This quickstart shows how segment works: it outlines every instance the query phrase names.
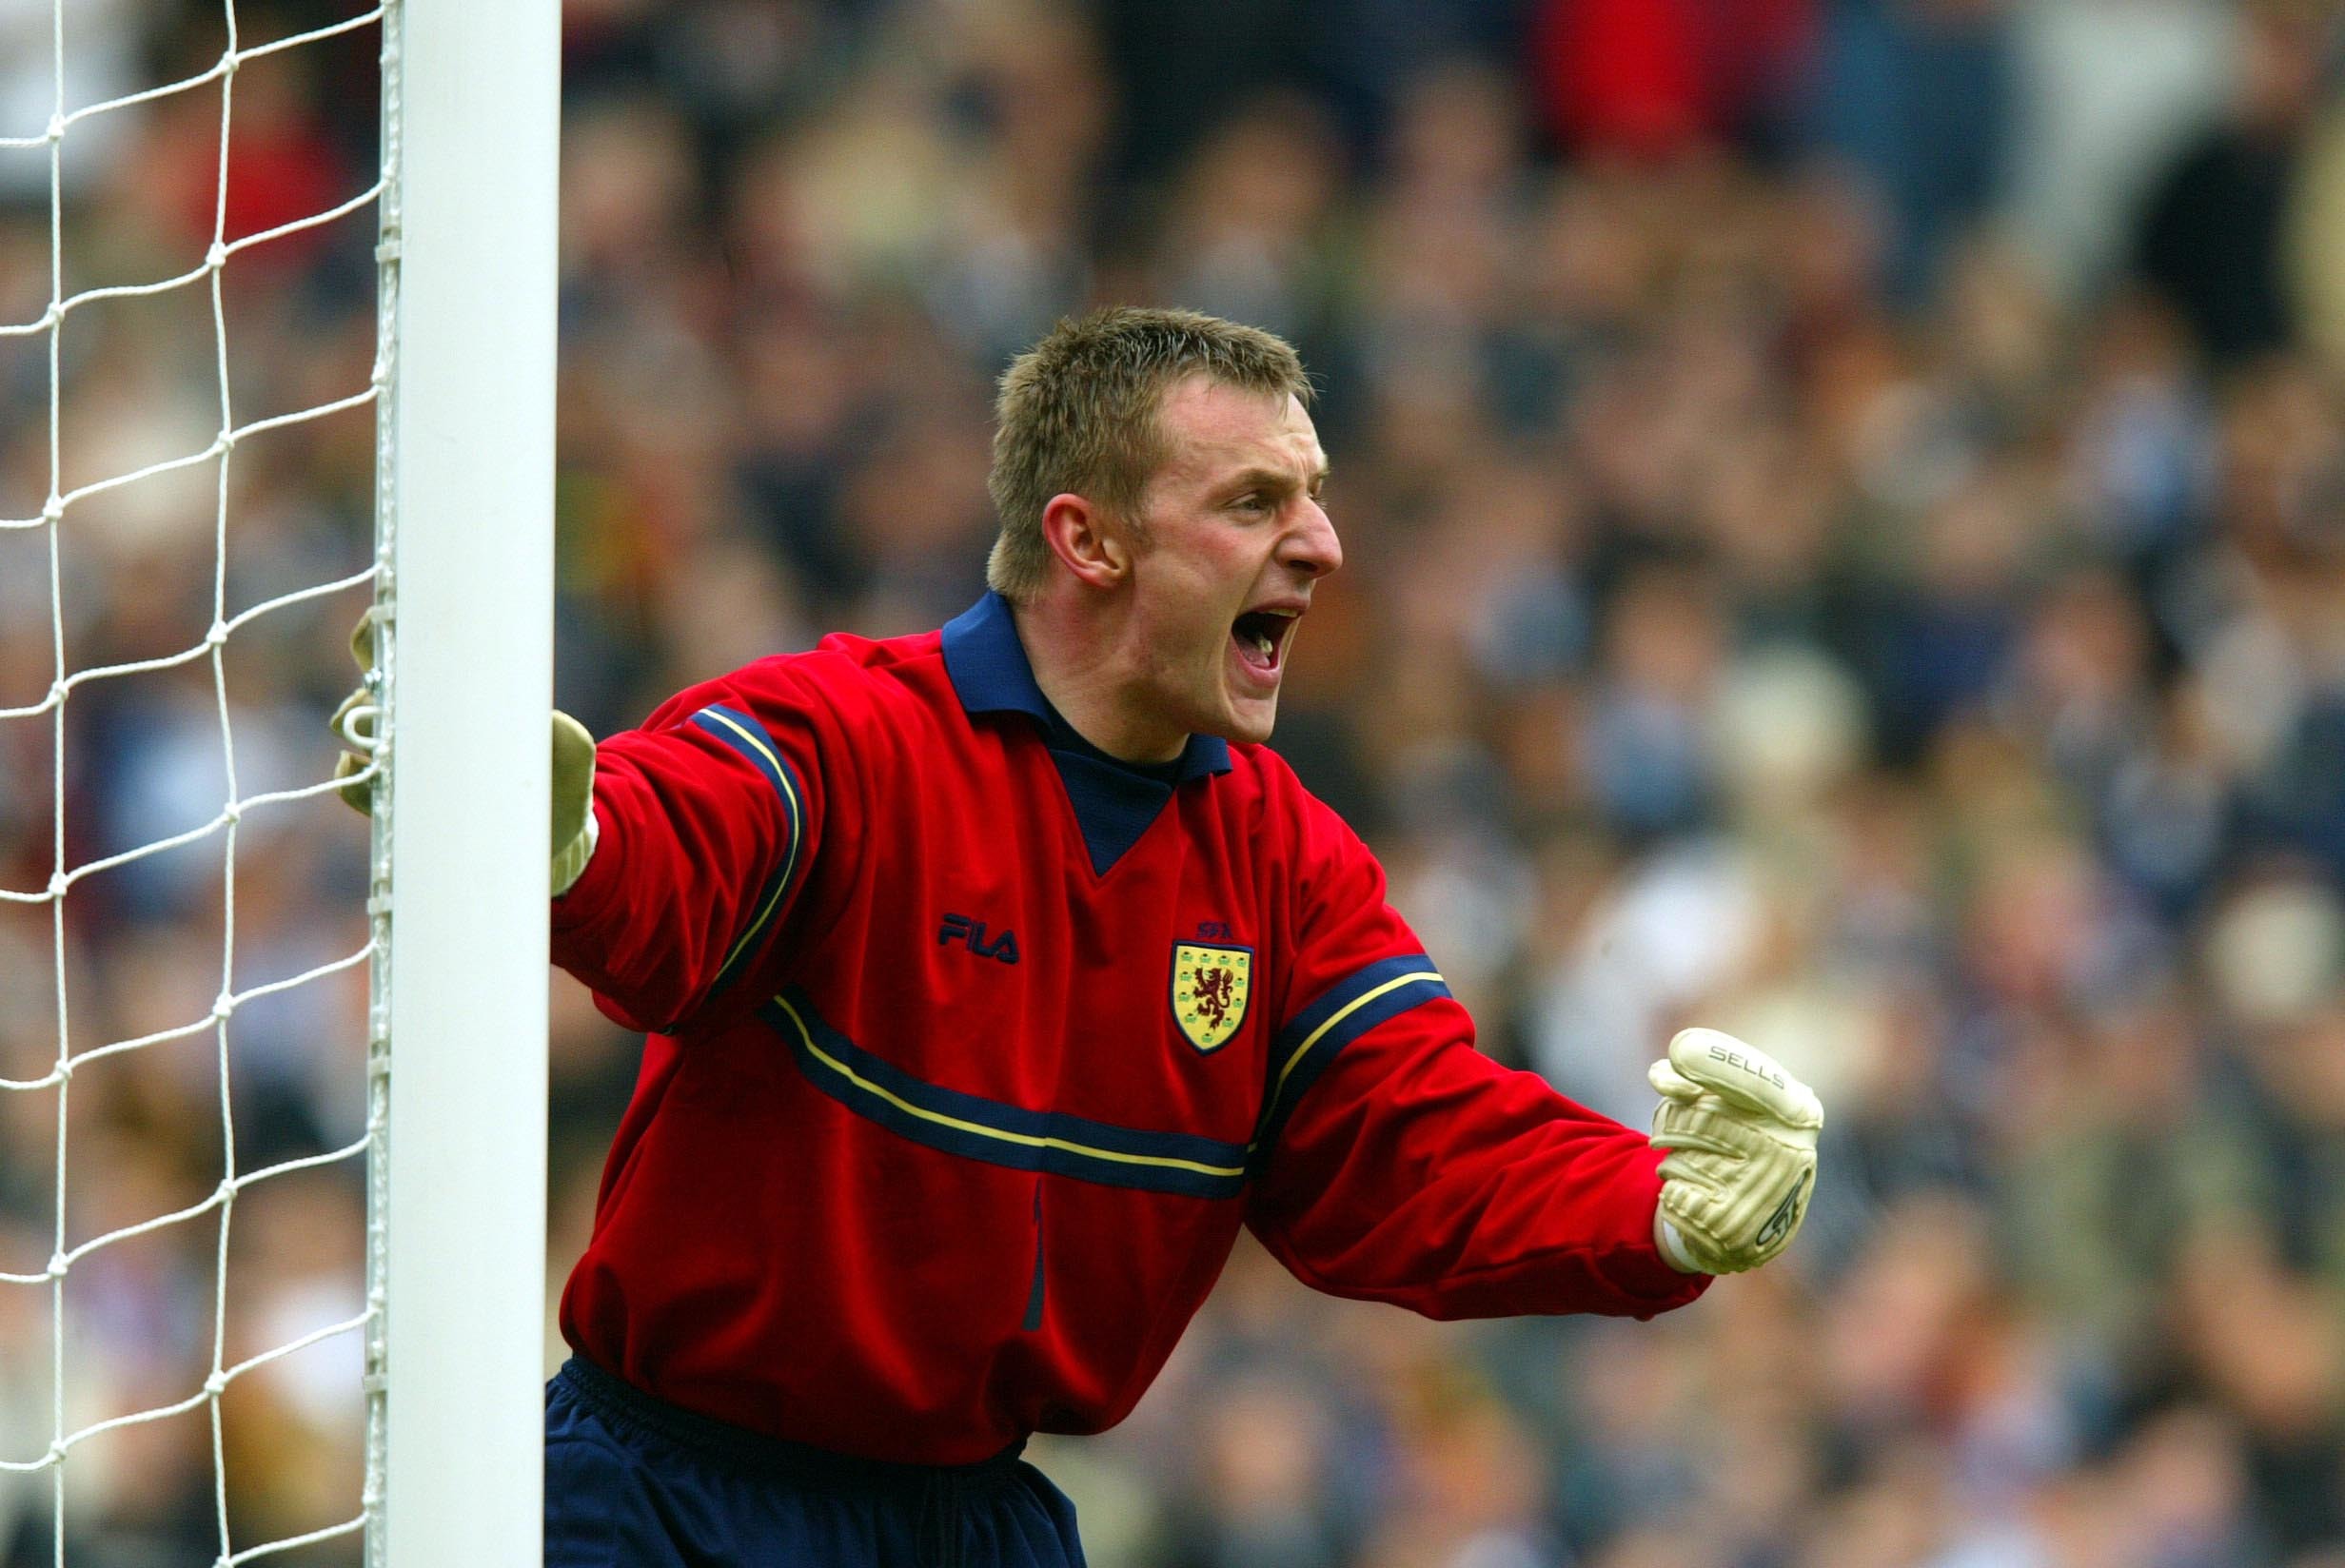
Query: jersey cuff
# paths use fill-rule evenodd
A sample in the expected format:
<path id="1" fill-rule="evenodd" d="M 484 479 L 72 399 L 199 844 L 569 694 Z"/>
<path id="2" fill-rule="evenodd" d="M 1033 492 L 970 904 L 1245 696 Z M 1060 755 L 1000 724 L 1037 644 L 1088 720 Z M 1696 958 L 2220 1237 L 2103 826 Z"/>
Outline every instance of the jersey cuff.
<path id="1" fill-rule="evenodd" d="M 1649 1162 L 1642 1166 L 1645 1211 L 1651 1215 L 1640 1243 L 1612 1249 L 1598 1270 L 1625 1297 L 1639 1303 L 1631 1315 L 1644 1319 L 1692 1302 L 1708 1288 L 1714 1277 L 1706 1272 L 1680 1270 L 1664 1251 L 1659 1203 L 1662 1181 L 1658 1171 L 1664 1151 L 1649 1149 Z"/>
<path id="2" fill-rule="evenodd" d="M 1688 1303 L 1707 1290 L 1715 1277 L 1705 1273 L 1685 1273 L 1676 1270 L 1663 1257 L 1657 1245 L 1648 1239 L 1644 1245 L 1620 1250 L 1604 1259 L 1598 1271 L 1626 1301 L 1634 1304 L 1628 1315 L 1644 1320 Z"/>

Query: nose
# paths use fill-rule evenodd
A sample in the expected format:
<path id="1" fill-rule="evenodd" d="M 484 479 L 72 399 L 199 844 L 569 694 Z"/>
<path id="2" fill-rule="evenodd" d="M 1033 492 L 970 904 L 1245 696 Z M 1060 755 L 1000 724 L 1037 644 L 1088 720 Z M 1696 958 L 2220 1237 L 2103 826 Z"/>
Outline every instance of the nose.
<path id="1" fill-rule="evenodd" d="M 1301 500 L 1302 515 L 1291 532 L 1280 557 L 1284 564 L 1315 579 L 1335 572 L 1344 562 L 1341 542 L 1327 513 L 1317 501 L 1307 497 Z"/>

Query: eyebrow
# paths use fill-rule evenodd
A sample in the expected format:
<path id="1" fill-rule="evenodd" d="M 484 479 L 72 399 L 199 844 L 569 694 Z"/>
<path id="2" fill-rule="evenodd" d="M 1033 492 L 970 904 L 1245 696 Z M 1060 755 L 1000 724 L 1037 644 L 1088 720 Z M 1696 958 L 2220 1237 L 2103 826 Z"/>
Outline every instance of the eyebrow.
<path id="1" fill-rule="evenodd" d="M 1292 476 L 1289 471 L 1256 467 L 1232 477 L 1222 488 L 1232 495 L 1251 489 L 1266 489 L 1282 492 L 1297 487 Z M 1323 486 L 1331 475 L 1331 465 L 1323 464 L 1313 472 L 1306 482 L 1306 487 Z"/>

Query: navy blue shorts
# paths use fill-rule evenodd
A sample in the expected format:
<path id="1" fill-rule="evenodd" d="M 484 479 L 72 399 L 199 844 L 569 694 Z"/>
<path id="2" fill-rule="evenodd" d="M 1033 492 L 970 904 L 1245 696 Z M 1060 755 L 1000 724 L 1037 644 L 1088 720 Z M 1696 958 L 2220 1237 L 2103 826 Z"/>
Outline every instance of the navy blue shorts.
<path id="1" fill-rule="evenodd" d="M 573 1358 L 547 1386 L 544 1568 L 1084 1568 L 1072 1503 L 1013 1449 L 972 1466 L 939 1467 L 881 1463 L 773 1440 L 655 1401 L 591 1364 Z"/>

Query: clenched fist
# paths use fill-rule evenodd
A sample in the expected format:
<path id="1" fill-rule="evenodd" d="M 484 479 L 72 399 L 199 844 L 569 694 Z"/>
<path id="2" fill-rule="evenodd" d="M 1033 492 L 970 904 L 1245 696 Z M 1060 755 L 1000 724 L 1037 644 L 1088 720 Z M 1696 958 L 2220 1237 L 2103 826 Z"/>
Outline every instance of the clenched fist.
<path id="1" fill-rule="evenodd" d="M 1669 1262 L 1683 1271 L 1720 1274 L 1754 1269 L 1779 1254 L 1797 1232 L 1812 1194 L 1823 1109 L 1814 1093 L 1770 1056 L 1727 1034 L 1705 1029 L 1687 1029 L 1671 1039 L 1667 1059 L 1652 1065 L 1647 1079 L 1662 1098 L 1650 1142 L 1668 1152 L 1660 1168 L 1664 1183 L 1656 1223 L 1657 1239 Z"/>

